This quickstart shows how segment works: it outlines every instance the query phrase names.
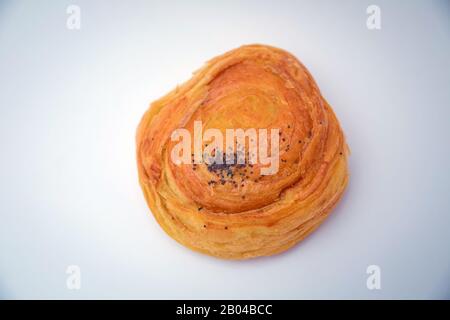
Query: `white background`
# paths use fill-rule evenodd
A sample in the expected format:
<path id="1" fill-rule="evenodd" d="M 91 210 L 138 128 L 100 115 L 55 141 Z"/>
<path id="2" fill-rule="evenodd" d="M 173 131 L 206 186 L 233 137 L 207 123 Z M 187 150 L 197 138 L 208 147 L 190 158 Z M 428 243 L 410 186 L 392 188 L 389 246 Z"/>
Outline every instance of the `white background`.
<path id="1" fill-rule="evenodd" d="M 450 298 L 450 202 L 449 198 L 450 10 L 448 1 L 98 1 L 0 1 L 0 298 L 193 298 L 255 298 L 274 299 L 285 298 Z M 136 126 L 149 103 L 185 80 L 208 59 L 241 45 L 259 42 L 280 47 L 296 55 L 310 70 L 342 123 L 352 154 L 350 160 L 351 181 L 344 198 L 328 220 L 304 242 L 282 255 L 246 261 L 224 261 L 192 252 L 173 241 L 159 227 L 147 208 L 137 180 L 134 139 Z M 65 269 L 70 265 L 81 266 L 81 290 L 67 290 Z M 81 31 L 66 29 L 67 8 L 71 3 L 81 7 Z M 366 9 L 371 3 L 381 7 L 381 30 L 368 30 Z M 371 263 L 381 267 L 381 290 L 368 290 L 366 269 Z"/>

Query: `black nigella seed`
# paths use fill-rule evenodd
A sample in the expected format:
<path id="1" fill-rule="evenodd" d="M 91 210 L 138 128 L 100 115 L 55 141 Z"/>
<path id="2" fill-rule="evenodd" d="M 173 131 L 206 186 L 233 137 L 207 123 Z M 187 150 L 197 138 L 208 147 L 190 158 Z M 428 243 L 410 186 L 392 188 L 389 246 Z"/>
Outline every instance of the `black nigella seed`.
<path id="1" fill-rule="evenodd" d="M 201 211 L 203 208 L 204 207 L 198 207 L 198 211 Z"/>

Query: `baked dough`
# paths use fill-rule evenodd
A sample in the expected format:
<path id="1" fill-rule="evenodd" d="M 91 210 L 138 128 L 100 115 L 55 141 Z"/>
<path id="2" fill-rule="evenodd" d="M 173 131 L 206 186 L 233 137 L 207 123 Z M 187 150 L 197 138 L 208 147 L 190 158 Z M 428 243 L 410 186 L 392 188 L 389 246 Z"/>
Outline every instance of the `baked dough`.
<path id="1" fill-rule="evenodd" d="M 320 225 L 340 199 L 348 182 L 347 158 L 349 153 L 342 130 L 334 113 L 323 97 L 308 70 L 293 56 L 284 50 L 264 45 L 245 45 L 214 58 L 194 74 L 191 79 L 153 103 L 144 115 L 137 130 L 137 161 L 140 184 L 151 211 L 162 228 L 174 239 L 193 250 L 217 257 L 229 259 L 242 259 L 272 255 L 284 251 L 299 242 Z M 172 132 L 183 127 L 193 134 L 195 121 L 201 121 L 203 130 L 215 127 L 225 134 L 226 128 L 279 128 L 279 167 L 277 173 L 270 175 L 261 175 L 262 164 L 227 165 L 189 164 L 175 164 L 171 157 L 171 151 L 177 142 L 171 139 Z"/>

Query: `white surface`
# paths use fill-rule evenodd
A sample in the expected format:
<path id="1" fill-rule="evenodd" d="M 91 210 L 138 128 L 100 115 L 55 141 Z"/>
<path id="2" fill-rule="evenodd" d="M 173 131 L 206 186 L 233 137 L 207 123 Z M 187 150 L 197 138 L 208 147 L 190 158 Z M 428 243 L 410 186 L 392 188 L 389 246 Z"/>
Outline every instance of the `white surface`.
<path id="1" fill-rule="evenodd" d="M 338 298 L 450 298 L 450 202 L 449 198 L 450 40 L 450 9 L 447 1 L 178 1 L 74 1 L 0 1 L 0 297 L 9 298 Z M 351 181 L 343 200 L 322 227 L 301 244 L 282 255 L 242 262 L 224 261 L 195 253 L 177 244 L 160 229 L 148 210 L 137 181 L 134 139 L 135 129 L 148 104 L 185 80 L 208 59 L 240 45 L 249 43 L 263 43 L 278 46 L 292 52 L 309 68 L 342 124 L 352 151 L 350 161 Z M 382 15 L 382 30 L 371 31 L 366 28 L 366 9 L 369 4 L 379 4 Z M 65 269 L 72 264 L 81 266 L 82 290 L 67 290 Z M 372 264 L 380 265 L 382 290 L 369 291 L 366 287 L 366 267 Z M 66 29 L 66 8 L 70 3 L 81 7 L 81 31 Z"/>

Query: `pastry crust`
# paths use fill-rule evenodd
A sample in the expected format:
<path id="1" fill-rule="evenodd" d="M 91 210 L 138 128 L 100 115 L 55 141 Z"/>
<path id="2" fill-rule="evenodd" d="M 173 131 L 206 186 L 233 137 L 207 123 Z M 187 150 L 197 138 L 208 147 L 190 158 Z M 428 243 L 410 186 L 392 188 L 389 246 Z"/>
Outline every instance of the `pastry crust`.
<path id="1" fill-rule="evenodd" d="M 209 61 L 186 82 L 158 100 L 153 102 L 141 120 L 136 136 L 139 180 L 149 207 L 160 225 L 171 237 L 191 249 L 217 257 L 229 259 L 241 259 L 271 255 L 284 251 L 302 240 L 325 219 L 342 196 L 348 181 L 347 159 L 349 152 L 342 130 L 334 113 L 323 97 L 309 72 L 296 58 L 284 50 L 264 45 L 247 45 L 228 52 Z M 202 121 L 203 129 L 216 128 L 224 132 L 226 128 L 280 128 L 280 160 L 278 173 L 271 175 L 261 175 L 261 165 L 234 167 L 231 174 L 220 172 L 205 163 L 196 165 L 188 164 L 175 165 L 169 156 L 175 142 L 171 141 L 171 135 L 177 128 L 184 128 L 193 133 L 194 121 Z"/>

